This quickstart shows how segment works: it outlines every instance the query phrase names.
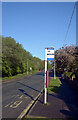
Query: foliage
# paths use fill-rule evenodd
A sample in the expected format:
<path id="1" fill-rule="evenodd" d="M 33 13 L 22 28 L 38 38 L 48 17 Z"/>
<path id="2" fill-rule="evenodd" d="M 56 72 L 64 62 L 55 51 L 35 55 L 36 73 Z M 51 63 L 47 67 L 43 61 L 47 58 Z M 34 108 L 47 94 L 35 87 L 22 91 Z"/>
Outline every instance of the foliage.
<path id="1" fill-rule="evenodd" d="M 52 62 L 49 62 L 48 60 L 47 65 L 49 70 L 53 69 L 52 68 Z"/>
<path id="2" fill-rule="evenodd" d="M 72 45 L 73 46 L 65 46 L 61 48 L 55 52 L 55 57 L 57 70 L 61 72 L 61 73 L 68 72 L 72 72 L 73 74 L 71 75 L 75 74 L 77 80 L 78 78 L 78 47 L 76 47 Z"/>
<path id="3" fill-rule="evenodd" d="M 19 73 L 23 73 L 27 71 L 27 61 L 28 63 L 28 71 L 30 71 L 30 67 L 32 67 L 32 71 L 35 70 L 39 70 L 41 67 L 43 70 L 44 66 L 43 61 L 40 59 L 36 57 L 34 57 L 27 51 L 23 48 L 21 44 L 17 43 L 16 42 L 13 38 L 9 37 L 2 37 L 2 76 L 5 77 L 13 76 Z"/>
<path id="4" fill-rule="evenodd" d="M 26 77 L 24 76 L 31 75 L 33 73 L 37 73 L 39 71 L 33 71 L 31 72 L 32 71 L 28 72 L 28 73 L 27 75 L 27 72 L 21 73 L 13 76 L 0 78 L 0 80 L 8 80 L 15 79 L 19 79 L 19 76 L 21 78 Z"/>
<path id="5" fill-rule="evenodd" d="M 67 71 L 63 73 L 64 75 L 70 78 L 72 77 L 72 73 L 73 72 L 67 72 Z M 74 78 L 76 76 L 74 75 L 73 75 Z"/>
<path id="6" fill-rule="evenodd" d="M 78 47 L 75 47 L 75 53 L 74 51 L 75 60 L 74 69 L 74 73 L 77 81 L 78 79 Z"/>

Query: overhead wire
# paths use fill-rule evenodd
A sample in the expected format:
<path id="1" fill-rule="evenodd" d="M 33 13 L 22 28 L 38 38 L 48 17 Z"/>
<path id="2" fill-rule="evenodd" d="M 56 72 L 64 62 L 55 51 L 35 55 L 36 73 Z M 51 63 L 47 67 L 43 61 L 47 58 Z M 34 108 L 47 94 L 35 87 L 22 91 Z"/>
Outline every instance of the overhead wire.
<path id="1" fill-rule="evenodd" d="M 73 11 L 72 11 L 72 14 L 70 18 L 69 24 L 68 24 L 67 31 L 66 31 L 65 39 L 64 39 L 64 44 L 67 38 L 67 36 L 69 31 L 70 25 L 71 25 L 72 19 L 75 11 L 76 3 L 74 4 Z M 65 45 L 65 44 L 64 45 Z"/>

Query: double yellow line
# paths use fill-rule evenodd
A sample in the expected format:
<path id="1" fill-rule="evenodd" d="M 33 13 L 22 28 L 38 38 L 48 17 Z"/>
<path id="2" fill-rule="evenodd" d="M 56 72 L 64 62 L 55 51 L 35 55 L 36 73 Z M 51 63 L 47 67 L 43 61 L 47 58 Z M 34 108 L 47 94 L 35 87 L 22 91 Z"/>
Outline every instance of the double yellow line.
<path id="1" fill-rule="evenodd" d="M 16 120 L 22 119 L 26 114 L 30 108 L 32 107 L 32 104 L 34 106 L 37 102 L 38 99 L 38 100 L 43 90 L 39 93 L 37 97 L 35 97 L 35 99 L 30 102 L 30 104 L 26 107 L 27 108 L 22 111 L 22 113 L 17 118 Z M 34 105 L 33 104 L 34 104 Z"/>

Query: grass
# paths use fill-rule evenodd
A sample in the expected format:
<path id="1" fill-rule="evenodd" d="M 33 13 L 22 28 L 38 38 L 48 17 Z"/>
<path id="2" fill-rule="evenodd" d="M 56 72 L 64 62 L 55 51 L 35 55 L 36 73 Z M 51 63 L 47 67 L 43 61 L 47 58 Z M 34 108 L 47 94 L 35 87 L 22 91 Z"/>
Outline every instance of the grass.
<path id="1" fill-rule="evenodd" d="M 55 78 L 51 78 L 50 82 L 49 80 L 49 85 L 47 89 L 47 92 L 50 93 L 58 93 L 59 92 L 59 88 L 61 84 L 61 82 L 59 78 L 60 77 L 56 77 L 56 80 L 53 79 Z"/>
<path id="2" fill-rule="evenodd" d="M 2 80 L 8 80 L 18 78 L 25 76 L 27 76 L 34 73 L 37 73 L 39 71 L 32 71 L 32 73 L 30 72 L 29 71 L 27 75 L 27 71 L 26 73 L 18 74 L 14 76 L 6 77 L 0 78 L 0 82 Z"/>
<path id="3" fill-rule="evenodd" d="M 75 76 L 75 74 L 72 75 L 72 72 L 64 72 L 64 73 L 67 77 L 71 77 L 71 74 L 74 78 Z"/>

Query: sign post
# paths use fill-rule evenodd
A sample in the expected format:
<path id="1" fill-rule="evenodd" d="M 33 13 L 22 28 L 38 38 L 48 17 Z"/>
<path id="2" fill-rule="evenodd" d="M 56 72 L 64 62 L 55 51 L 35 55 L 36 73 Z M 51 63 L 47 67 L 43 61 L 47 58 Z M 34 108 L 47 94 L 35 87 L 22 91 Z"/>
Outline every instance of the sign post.
<path id="1" fill-rule="evenodd" d="M 54 48 L 52 47 L 50 48 L 45 48 L 45 74 L 44 87 L 44 104 L 48 103 L 47 102 L 47 87 L 46 80 L 47 74 L 46 76 L 47 70 L 47 61 L 55 60 L 54 59 Z"/>
<path id="2" fill-rule="evenodd" d="M 45 48 L 45 76 L 44 89 L 44 93 L 45 91 L 44 96 L 44 104 L 46 104 L 47 93 L 46 82 L 46 77 L 47 65 L 47 48 Z"/>

